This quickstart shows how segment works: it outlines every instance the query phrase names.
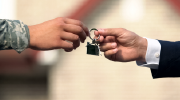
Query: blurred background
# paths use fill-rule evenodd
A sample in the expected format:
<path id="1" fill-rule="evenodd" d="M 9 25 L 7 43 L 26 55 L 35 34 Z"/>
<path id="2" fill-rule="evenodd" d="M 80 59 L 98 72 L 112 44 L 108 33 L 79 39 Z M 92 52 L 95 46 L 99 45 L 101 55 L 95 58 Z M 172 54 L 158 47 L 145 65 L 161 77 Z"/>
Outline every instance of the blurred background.
<path id="1" fill-rule="evenodd" d="M 153 79 L 149 68 L 136 66 L 136 62 L 123 63 L 119 62 L 113 62 L 108 60 L 103 56 L 94 56 L 86 54 L 86 43 L 84 43 L 74 51 L 66 54 L 63 50 L 41 51 L 36 51 L 28 49 L 23 52 L 24 53 L 19 54 L 13 50 L 4 51 L 0 51 L 0 100 L 176 100 L 180 99 L 180 78 L 169 78 Z M 67 17 L 83 21 L 89 28 L 125 28 L 134 32 L 141 36 L 156 39 L 174 41 L 180 40 L 179 31 L 180 33 L 180 0 L 0 0 L 0 19 L 15 19 L 23 21 L 26 25 L 34 25 L 58 17 Z M 86 42 L 90 42 L 89 37 Z"/>

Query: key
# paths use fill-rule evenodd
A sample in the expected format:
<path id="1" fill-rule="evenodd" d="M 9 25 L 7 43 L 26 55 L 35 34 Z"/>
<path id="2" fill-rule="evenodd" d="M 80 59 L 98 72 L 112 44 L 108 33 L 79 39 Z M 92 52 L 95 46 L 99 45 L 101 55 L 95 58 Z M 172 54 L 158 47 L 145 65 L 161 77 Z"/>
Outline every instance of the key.
<path id="1" fill-rule="evenodd" d="M 87 47 L 86 45 L 87 49 L 87 54 L 94 55 L 95 55 L 99 56 L 100 50 L 98 43 L 99 42 L 95 40 L 98 40 L 100 38 L 100 34 L 99 37 L 96 39 L 91 38 L 91 36 L 89 36 L 92 41 L 92 43 L 88 42 L 87 43 Z M 93 30 L 99 31 L 95 28 L 93 28 L 89 31 L 91 32 Z M 100 53 L 100 55 L 101 55 L 101 54 Z"/>

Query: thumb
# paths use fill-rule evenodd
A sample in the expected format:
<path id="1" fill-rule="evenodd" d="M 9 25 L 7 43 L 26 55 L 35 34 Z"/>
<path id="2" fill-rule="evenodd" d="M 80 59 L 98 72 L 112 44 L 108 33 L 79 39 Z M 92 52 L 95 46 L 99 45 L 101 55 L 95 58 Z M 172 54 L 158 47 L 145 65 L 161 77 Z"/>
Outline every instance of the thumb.
<path id="1" fill-rule="evenodd" d="M 98 32 L 100 35 L 105 36 L 117 36 L 117 37 L 121 35 L 123 33 L 124 29 L 118 28 L 108 28 L 106 29 L 99 29 Z"/>

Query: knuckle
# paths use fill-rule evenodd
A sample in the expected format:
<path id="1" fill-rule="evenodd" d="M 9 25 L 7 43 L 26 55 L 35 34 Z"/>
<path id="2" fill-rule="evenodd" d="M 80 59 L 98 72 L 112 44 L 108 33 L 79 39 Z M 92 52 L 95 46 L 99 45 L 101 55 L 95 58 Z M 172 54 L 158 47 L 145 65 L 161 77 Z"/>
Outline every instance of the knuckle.
<path id="1" fill-rule="evenodd" d="M 66 28 L 66 24 L 64 23 L 59 23 L 59 27 L 60 27 L 64 29 Z"/>
<path id="2" fill-rule="evenodd" d="M 77 27 L 77 32 L 79 33 L 83 32 L 83 29 L 81 27 Z"/>
<path id="3" fill-rule="evenodd" d="M 79 36 L 75 35 L 71 37 L 73 38 L 72 39 L 76 41 L 77 40 L 79 40 Z"/>
<path id="4" fill-rule="evenodd" d="M 60 17 L 59 17 L 57 18 L 56 18 L 55 22 L 57 26 L 62 27 L 65 25 L 64 20 L 63 22 L 64 18 Z"/>
<path id="5" fill-rule="evenodd" d="M 72 42 L 67 40 L 66 42 L 67 44 L 66 43 L 66 48 L 71 49 L 73 48 L 73 43 Z"/>
<path id="6" fill-rule="evenodd" d="M 55 41 L 54 40 L 53 45 L 54 48 L 61 47 L 62 43 L 61 45 L 61 42 Z"/>
<path id="7" fill-rule="evenodd" d="M 82 26 L 83 26 L 82 22 L 81 21 L 77 21 L 77 25 Z"/>
<path id="8" fill-rule="evenodd" d="M 119 31 L 123 32 L 127 30 L 124 28 L 119 28 Z"/>
<path id="9" fill-rule="evenodd" d="M 65 48 L 72 49 L 73 49 L 73 45 L 71 44 L 70 44 Z"/>
<path id="10" fill-rule="evenodd" d="M 56 20 L 59 21 L 64 21 L 65 18 L 63 17 L 57 17 Z"/>
<path id="11" fill-rule="evenodd" d="M 108 56 L 107 52 L 108 51 L 104 52 L 104 56 L 107 58 L 109 58 L 109 54 Z"/>
<path id="12" fill-rule="evenodd" d="M 100 46 L 100 51 L 104 51 L 103 52 L 105 51 L 102 46 L 101 48 Z"/>

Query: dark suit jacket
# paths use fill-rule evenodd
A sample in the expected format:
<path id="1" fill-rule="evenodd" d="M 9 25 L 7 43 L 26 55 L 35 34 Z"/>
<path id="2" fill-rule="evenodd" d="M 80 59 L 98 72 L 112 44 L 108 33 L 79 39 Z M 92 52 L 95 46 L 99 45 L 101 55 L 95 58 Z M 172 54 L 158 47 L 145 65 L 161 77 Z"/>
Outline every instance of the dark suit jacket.
<path id="1" fill-rule="evenodd" d="M 151 71 L 153 78 L 171 77 L 180 77 L 180 41 L 176 42 L 163 41 L 159 40 L 159 41 L 161 45 L 161 49 L 160 58 L 158 70 L 152 69 L 151 70 Z"/>

